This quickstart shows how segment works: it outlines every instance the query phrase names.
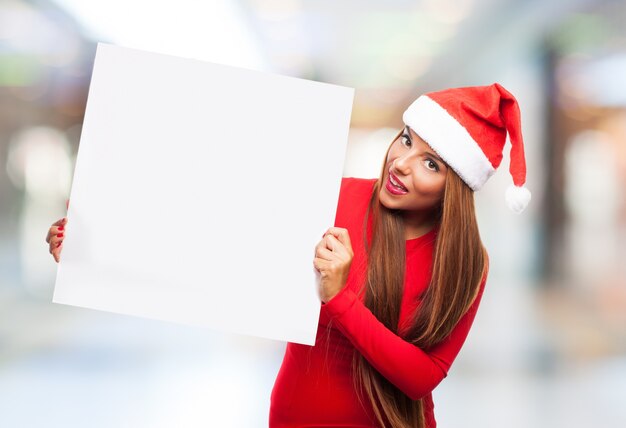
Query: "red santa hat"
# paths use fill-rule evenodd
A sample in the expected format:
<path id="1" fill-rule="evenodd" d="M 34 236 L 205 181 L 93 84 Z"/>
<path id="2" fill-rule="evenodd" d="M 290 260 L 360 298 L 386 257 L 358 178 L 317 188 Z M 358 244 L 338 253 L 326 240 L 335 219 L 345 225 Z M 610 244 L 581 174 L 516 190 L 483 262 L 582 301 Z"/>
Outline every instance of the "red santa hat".
<path id="1" fill-rule="evenodd" d="M 524 186 L 526 179 L 526 168 L 520 120 L 520 109 L 514 96 L 498 83 L 487 86 L 481 86 L 454 88 L 425 94 L 417 98 L 403 113 L 403 122 L 415 131 L 474 191 L 478 191 L 500 165 L 507 132 L 511 144 L 509 169 L 513 182 L 506 191 L 505 196 L 509 208 L 518 213 L 522 212 L 531 199 L 530 191 Z"/>

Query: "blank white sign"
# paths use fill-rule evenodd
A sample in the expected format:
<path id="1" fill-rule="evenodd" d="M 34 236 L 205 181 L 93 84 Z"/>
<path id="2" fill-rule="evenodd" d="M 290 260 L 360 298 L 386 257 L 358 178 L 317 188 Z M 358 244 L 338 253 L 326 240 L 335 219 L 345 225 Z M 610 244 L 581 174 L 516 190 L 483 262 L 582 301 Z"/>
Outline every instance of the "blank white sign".
<path id="1" fill-rule="evenodd" d="M 102 44 L 98 45 L 72 185 L 63 252 L 58 267 L 53 302 L 206 327 L 230 332 L 314 345 L 320 309 L 317 274 L 313 266 L 314 250 L 326 229 L 334 224 L 346 148 L 354 89 L 346 87 L 224 65 Z"/>

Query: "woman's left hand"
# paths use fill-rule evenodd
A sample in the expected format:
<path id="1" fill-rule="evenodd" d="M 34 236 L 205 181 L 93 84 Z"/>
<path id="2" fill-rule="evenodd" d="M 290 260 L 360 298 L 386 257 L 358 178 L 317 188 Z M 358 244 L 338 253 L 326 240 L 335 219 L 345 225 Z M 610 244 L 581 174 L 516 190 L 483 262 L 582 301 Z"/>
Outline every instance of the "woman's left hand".
<path id="1" fill-rule="evenodd" d="M 326 303 L 336 295 L 345 286 L 353 257 L 353 252 L 348 231 L 346 228 L 331 227 L 327 231 L 320 242 L 316 246 L 314 265 L 317 271 L 320 272 L 320 296 L 322 301 Z"/>

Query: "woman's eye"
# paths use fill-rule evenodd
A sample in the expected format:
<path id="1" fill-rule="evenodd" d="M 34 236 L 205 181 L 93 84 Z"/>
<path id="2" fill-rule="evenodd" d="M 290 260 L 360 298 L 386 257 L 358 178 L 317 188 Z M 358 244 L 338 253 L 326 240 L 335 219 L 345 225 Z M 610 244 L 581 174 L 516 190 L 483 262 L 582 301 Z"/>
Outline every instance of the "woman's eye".
<path id="1" fill-rule="evenodd" d="M 428 169 L 430 169 L 434 171 L 439 171 L 438 165 L 433 160 L 429 159 L 425 160 L 425 162 Z"/>
<path id="2" fill-rule="evenodd" d="M 411 143 L 411 142 L 408 137 L 409 136 L 403 135 L 402 134 L 401 140 L 402 144 L 406 145 L 406 144 L 410 145 Z"/>

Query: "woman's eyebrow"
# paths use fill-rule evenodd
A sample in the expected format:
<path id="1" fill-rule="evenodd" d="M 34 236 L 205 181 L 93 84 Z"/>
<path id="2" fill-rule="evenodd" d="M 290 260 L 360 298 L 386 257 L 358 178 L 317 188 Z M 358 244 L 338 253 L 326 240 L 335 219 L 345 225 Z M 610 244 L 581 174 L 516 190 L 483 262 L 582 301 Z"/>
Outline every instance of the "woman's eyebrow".
<path id="1" fill-rule="evenodd" d="M 407 126 L 405 126 L 404 131 L 405 132 L 407 137 L 412 144 L 413 142 L 413 141 L 410 135 L 409 127 Z M 442 159 L 433 153 L 429 152 L 425 152 L 426 154 L 431 156 L 442 163 L 444 163 Z"/>
<path id="2" fill-rule="evenodd" d="M 426 154 L 431 156 L 434 157 L 434 158 L 442 163 L 444 163 L 443 160 L 436 155 L 430 152 L 425 152 Z"/>

